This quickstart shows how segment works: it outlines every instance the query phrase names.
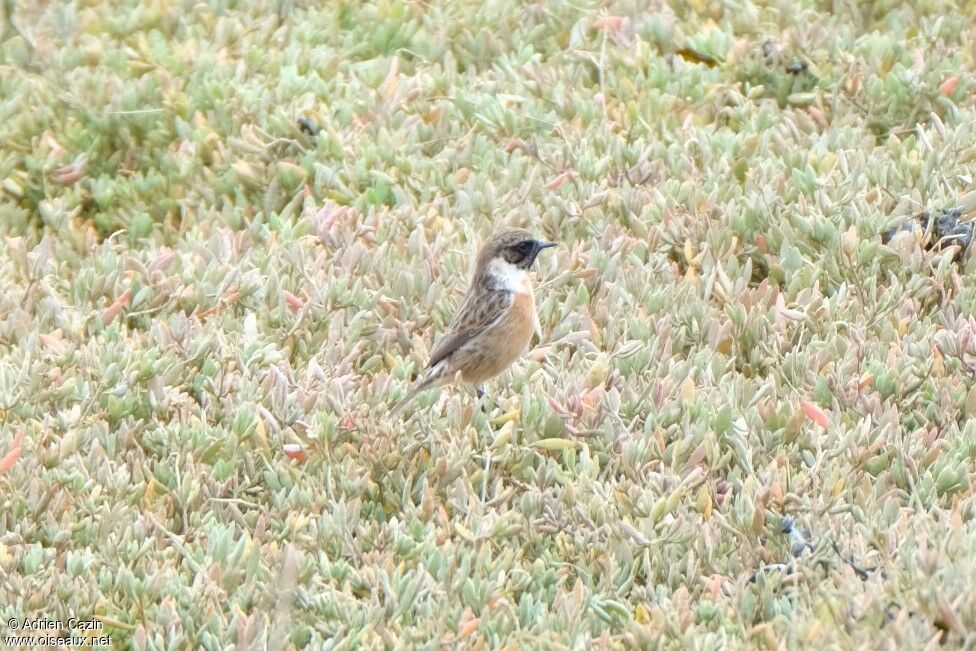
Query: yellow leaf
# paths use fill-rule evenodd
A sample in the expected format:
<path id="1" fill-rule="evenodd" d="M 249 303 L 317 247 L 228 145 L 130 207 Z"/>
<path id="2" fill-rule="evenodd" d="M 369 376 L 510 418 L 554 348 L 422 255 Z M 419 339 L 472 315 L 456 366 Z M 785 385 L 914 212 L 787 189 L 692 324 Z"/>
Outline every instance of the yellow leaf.
<path id="1" fill-rule="evenodd" d="M 599 353 L 593 362 L 589 370 L 588 379 L 590 388 L 594 388 L 603 384 L 609 376 L 610 368 L 610 364 L 608 356 L 604 353 Z"/>
<path id="2" fill-rule="evenodd" d="M 691 240 L 686 238 L 683 249 L 684 256 L 686 261 L 689 265 L 694 266 L 695 262 L 695 257 Z"/>
<path id="3" fill-rule="evenodd" d="M 635 620 L 640 624 L 645 625 L 650 623 L 650 616 L 648 612 L 646 607 L 642 603 L 638 603 L 635 609 Z"/>
<path id="4" fill-rule="evenodd" d="M 710 517 L 712 510 L 711 490 L 704 484 L 698 489 L 697 504 L 698 510 L 706 520 Z"/>
<path id="5" fill-rule="evenodd" d="M 725 355 L 730 354 L 732 342 L 731 338 L 726 337 L 719 341 L 716 346 L 715 350 L 719 353 Z"/>
<path id="6" fill-rule="evenodd" d="M 502 425 L 511 421 L 518 421 L 520 418 L 520 409 L 516 408 L 508 412 L 497 417 L 491 421 L 490 420 L 491 425 L 496 426 Z"/>
<path id="7" fill-rule="evenodd" d="M 455 522 L 455 529 L 458 533 L 460 535 L 467 540 L 470 541 L 474 538 L 472 532 L 459 522 Z"/>
<path id="8" fill-rule="evenodd" d="M 262 417 L 258 416 L 255 418 L 256 424 L 254 435 L 259 445 L 266 450 L 270 450 L 270 448 L 267 437 L 266 427 Z"/>
<path id="9" fill-rule="evenodd" d="M 558 438 L 548 438 L 536 441 L 530 444 L 531 447 L 552 451 L 575 449 L 578 447 L 578 442 L 573 440 Z"/>
<path id="10" fill-rule="evenodd" d="M 158 483 L 155 478 L 151 478 L 144 489 L 144 493 L 141 501 L 144 510 L 151 510 L 154 505 L 156 497 L 156 487 Z"/>
<path id="11" fill-rule="evenodd" d="M 943 360 L 943 356 L 936 346 L 932 346 L 932 375 L 935 377 L 945 377 L 945 365 Z"/>
<path id="12" fill-rule="evenodd" d="M 835 498 L 840 495 L 843 490 L 845 486 L 845 482 L 843 477 L 840 477 L 835 484 L 831 491 L 831 498 Z"/>
<path id="13" fill-rule="evenodd" d="M 492 449 L 498 449 L 510 442 L 514 429 L 514 421 L 510 420 L 503 425 L 496 436 L 491 446 Z"/>
<path id="14" fill-rule="evenodd" d="M 696 391 L 696 386 L 694 381 L 689 375 L 682 383 L 680 390 L 681 401 L 685 404 L 689 404 L 694 399 Z"/>

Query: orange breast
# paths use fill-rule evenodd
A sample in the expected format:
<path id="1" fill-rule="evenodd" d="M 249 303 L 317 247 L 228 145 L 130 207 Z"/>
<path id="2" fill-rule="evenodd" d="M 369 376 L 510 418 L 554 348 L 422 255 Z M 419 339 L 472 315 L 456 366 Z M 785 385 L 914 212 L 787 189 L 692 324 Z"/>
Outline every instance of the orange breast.
<path id="1" fill-rule="evenodd" d="M 497 375 L 509 367 L 527 348 L 535 331 L 536 314 L 534 297 L 532 293 L 519 292 L 514 294 L 512 303 L 507 312 L 507 317 L 481 344 L 479 354 L 472 356 L 463 373 L 463 380 L 477 384 Z"/>
<path id="2" fill-rule="evenodd" d="M 535 322 L 536 318 L 534 296 L 530 293 L 520 293 L 515 293 L 513 303 L 509 310 L 511 318 L 511 336 L 519 345 L 519 350 L 516 355 L 520 354 L 529 343 L 535 330 Z"/>

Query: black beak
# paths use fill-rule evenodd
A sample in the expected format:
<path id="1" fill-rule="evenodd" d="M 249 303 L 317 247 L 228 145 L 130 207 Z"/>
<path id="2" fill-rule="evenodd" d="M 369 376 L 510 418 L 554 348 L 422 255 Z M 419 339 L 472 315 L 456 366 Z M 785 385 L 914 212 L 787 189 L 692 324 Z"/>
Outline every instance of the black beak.
<path id="1" fill-rule="evenodd" d="M 538 255 L 542 250 L 556 246 L 556 243 L 539 240 L 534 240 L 534 249 L 529 257 L 526 258 L 526 264 L 525 268 L 529 268 L 535 261 Z"/>

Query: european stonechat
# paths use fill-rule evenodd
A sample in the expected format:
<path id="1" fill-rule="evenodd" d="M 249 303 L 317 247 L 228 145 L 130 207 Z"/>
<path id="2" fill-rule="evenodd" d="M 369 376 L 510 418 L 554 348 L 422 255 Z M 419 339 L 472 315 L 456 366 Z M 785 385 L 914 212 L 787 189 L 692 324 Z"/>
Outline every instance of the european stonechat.
<path id="1" fill-rule="evenodd" d="M 480 397 L 482 383 L 504 371 L 521 355 L 527 351 L 533 334 L 541 331 L 536 309 L 534 293 L 528 272 L 541 251 L 556 244 L 536 239 L 524 229 L 503 229 L 489 237 L 479 252 L 471 282 L 462 305 L 442 339 L 434 349 L 424 373 L 390 414 L 395 414 L 420 392 L 449 383 L 460 374 L 462 381 L 474 385 Z"/>

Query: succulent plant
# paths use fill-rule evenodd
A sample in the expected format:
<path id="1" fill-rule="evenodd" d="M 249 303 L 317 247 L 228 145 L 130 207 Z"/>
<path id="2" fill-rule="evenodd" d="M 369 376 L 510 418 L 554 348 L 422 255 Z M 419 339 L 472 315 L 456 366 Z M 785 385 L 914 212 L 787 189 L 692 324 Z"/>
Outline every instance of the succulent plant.
<path id="1" fill-rule="evenodd" d="M 118 648 L 805 648 L 966 648 L 975 631 L 976 276 L 969 256 L 976 170 L 973 6 L 965 2 L 684 1 L 580 3 L 246 0 L 119 2 L 4 2 L 0 57 L 0 373 L 0 618 L 97 619 Z M 454 314 L 480 241 L 500 224 L 528 226 L 561 244 L 536 272 L 542 336 L 525 359 L 487 390 L 495 402 L 484 412 L 460 391 L 430 392 L 409 421 L 384 417 Z M 893 225 L 916 233 L 880 238 Z"/>

